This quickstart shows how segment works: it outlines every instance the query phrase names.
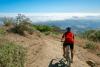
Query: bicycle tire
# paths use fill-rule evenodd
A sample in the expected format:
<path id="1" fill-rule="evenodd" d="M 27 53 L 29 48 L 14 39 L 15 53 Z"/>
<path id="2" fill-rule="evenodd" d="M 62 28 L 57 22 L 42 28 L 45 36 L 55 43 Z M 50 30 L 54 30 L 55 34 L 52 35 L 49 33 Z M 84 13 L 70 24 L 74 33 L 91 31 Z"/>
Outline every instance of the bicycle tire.
<path id="1" fill-rule="evenodd" d="M 71 67 L 71 56 L 70 45 L 67 45 L 66 50 L 66 55 L 67 67 Z"/>

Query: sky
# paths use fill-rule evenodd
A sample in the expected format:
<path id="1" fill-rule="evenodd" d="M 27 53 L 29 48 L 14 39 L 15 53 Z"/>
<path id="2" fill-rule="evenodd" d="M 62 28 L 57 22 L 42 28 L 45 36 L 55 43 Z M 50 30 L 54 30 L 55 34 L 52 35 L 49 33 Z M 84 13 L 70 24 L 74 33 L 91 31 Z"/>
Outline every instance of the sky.
<path id="1" fill-rule="evenodd" d="M 83 17 L 88 16 L 99 16 L 100 18 L 100 0 L 0 0 L 0 17 L 5 16 L 9 16 L 13 17 L 20 13 L 25 15 L 26 16 L 27 16 L 36 22 L 40 21 L 43 20 L 41 21 L 56 20 L 64 20 L 72 17 L 73 16 Z"/>
<path id="2" fill-rule="evenodd" d="M 29 12 L 34 13 L 99 13 L 100 11 L 100 0 L 0 0 L 0 13 L 31 13 Z"/>

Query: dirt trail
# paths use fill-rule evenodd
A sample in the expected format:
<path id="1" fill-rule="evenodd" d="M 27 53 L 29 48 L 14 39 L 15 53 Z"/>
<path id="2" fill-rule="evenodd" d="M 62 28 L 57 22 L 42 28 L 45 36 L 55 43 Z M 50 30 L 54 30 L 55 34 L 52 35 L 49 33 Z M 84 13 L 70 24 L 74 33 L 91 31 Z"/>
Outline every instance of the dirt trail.
<path id="1" fill-rule="evenodd" d="M 62 57 L 62 46 L 61 46 L 61 42 L 58 41 L 53 39 L 47 38 L 44 39 L 45 43 L 46 43 L 46 49 L 47 51 L 45 51 L 46 53 L 45 53 L 47 55 L 47 58 L 45 60 L 48 59 L 48 63 L 47 66 L 44 67 L 48 67 L 49 64 L 49 67 L 56 67 L 56 63 L 58 63 L 58 61 L 60 61 L 63 57 Z M 72 64 L 72 67 L 89 67 L 84 60 L 79 59 L 79 57 L 78 57 L 78 52 L 79 52 L 79 50 L 75 51 L 75 56 L 74 56 L 74 63 Z M 50 66 L 50 62 L 52 59 L 55 59 L 55 60 L 53 60 L 53 62 L 52 62 L 51 66 Z M 77 47 L 76 45 L 75 47 Z M 53 64 L 55 64 L 54 66 Z M 76 49 L 75 50 L 76 50 Z"/>
<path id="2" fill-rule="evenodd" d="M 27 59 L 25 65 L 25 67 L 57 67 L 58 62 L 60 61 L 60 64 L 66 65 L 62 62 L 64 61 L 60 59 L 64 58 L 62 56 L 62 49 L 61 42 L 60 42 L 57 40 L 53 38 L 48 36 L 44 36 L 42 37 L 36 35 L 36 33 L 33 37 L 33 35 L 27 36 L 29 37 L 24 37 L 19 35 L 11 34 L 10 34 L 6 36 L 5 37 L 12 41 L 17 42 L 15 43 L 21 44 L 25 47 L 27 48 Z M 86 50 L 76 45 L 75 48 L 74 63 L 73 61 L 72 67 L 90 67 L 86 62 L 87 58 L 84 56 L 87 52 Z M 61 67 L 60 65 L 59 67 Z M 63 65 L 62 67 L 64 67 Z"/>

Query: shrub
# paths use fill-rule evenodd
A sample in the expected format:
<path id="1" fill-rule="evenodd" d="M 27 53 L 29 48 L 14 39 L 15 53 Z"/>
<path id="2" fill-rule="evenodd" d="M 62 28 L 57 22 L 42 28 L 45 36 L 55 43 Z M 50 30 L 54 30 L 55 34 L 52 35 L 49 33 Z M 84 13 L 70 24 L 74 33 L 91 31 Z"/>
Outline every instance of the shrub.
<path id="1" fill-rule="evenodd" d="M 52 32 L 47 31 L 49 32 L 44 32 L 45 35 L 48 35 Z"/>
<path id="2" fill-rule="evenodd" d="M 86 31 L 82 33 L 81 33 L 83 38 L 89 38 L 89 35 L 94 32 L 96 31 L 94 30 L 88 30 Z"/>
<path id="3" fill-rule="evenodd" d="M 91 34 L 88 35 L 88 39 L 94 41 L 100 41 L 100 30 L 96 30 L 96 31 L 91 33 Z"/>
<path id="4" fill-rule="evenodd" d="M 44 33 L 44 34 L 49 35 L 50 33 L 55 34 L 61 33 L 60 32 L 61 29 L 58 27 L 54 26 L 42 25 L 33 25 L 32 28 Z"/>
<path id="5" fill-rule="evenodd" d="M 12 27 L 12 31 L 21 35 L 22 35 L 26 34 L 24 32 L 26 31 L 31 34 L 33 33 L 32 25 L 30 19 L 26 17 L 23 15 L 19 14 L 16 18 L 16 23 L 14 27 L 13 29 Z"/>
<path id="6" fill-rule="evenodd" d="M 96 37 L 95 33 L 91 33 L 93 34 L 88 35 L 88 39 L 92 41 L 96 41 Z"/>
<path id="7" fill-rule="evenodd" d="M 51 26 L 52 28 L 53 33 L 54 31 L 57 32 L 61 32 L 61 28 L 56 26 Z"/>
<path id="8" fill-rule="evenodd" d="M 50 31 L 53 29 L 49 26 L 45 25 L 34 25 L 36 26 L 32 26 L 34 27 L 41 32 L 45 32 Z"/>
<path id="9" fill-rule="evenodd" d="M 25 22 L 21 22 L 23 23 L 20 23 L 17 25 L 11 30 L 14 30 L 12 31 L 21 35 L 24 35 L 24 31 L 27 31 L 28 33 L 32 33 L 33 31 L 32 27 Z"/>
<path id="10" fill-rule="evenodd" d="M 2 19 L 4 26 L 9 26 L 13 25 L 14 21 L 14 19 L 9 17 L 5 17 Z"/>
<path id="11" fill-rule="evenodd" d="M 86 38 L 92 41 L 100 41 L 100 30 L 91 30 L 87 31 L 81 34 L 81 37 Z"/>
<path id="12" fill-rule="evenodd" d="M 0 36 L 5 34 L 7 32 L 2 28 L 0 28 Z"/>
<path id="13" fill-rule="evenodd" d="M 100 41 L 100 30 L 95 33 L 96 37 L 96 41 Z"/>
<path id="14" fill-rule="evenodd" d="M 87 42 L 85 46 L 83 47 L 86 49 L 96 49 L 96 44 L 95 44 L 91 42 Z"/>
<path id="15" fill-rule="evenodd" d="M 0 67 L 24 67 L 25 57 L 25 49 L 21 46 L 17 45 L 13 43 L 7 42 L 0 44 Z"/>

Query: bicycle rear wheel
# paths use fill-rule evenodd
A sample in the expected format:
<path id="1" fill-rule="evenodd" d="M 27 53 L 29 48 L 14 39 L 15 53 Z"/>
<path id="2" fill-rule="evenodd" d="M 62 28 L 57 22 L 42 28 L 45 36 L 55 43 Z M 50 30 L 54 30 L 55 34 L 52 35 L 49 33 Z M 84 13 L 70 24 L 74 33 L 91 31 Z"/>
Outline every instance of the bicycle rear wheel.
<path id="1" fill-rule="evenodd" d="M 67 45 L 66 50 L 66 57 L 67 63 L 67 67 L 71 67 L 71 54 L 70 45 Z"/>

